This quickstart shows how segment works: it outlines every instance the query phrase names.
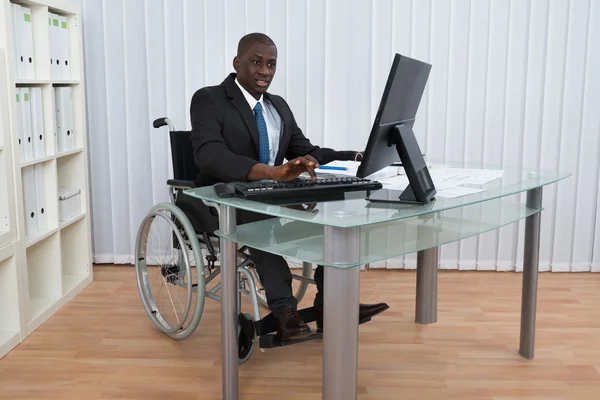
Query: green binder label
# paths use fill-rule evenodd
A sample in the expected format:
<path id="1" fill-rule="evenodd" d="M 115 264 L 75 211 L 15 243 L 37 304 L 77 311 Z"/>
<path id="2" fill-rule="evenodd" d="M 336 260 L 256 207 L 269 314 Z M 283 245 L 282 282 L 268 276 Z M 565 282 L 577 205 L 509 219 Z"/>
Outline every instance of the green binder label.
<path id="1" fill-rule="evenodd" d="M 29 95 L 26 93 L 24 93 L 24 101 L 29 101 Z"/>
<path id="2" fill-rule="evenodd" d="M 27 22 L 31 22 L 31 15 L 29 14 L 24 14 L 24 20 Z"/>
<path id="3" fill-rule="evenodd" d="M 16 94 L 16 101 L 19 102 L 19 94 Z"/>
<path id="4" fill-rule="evenodd" d="M 58 27 L 59 26 L 58 21 L 58 19 L 53 19 L 52 22 L 53 20 L 53 25 Z"/>
<path id="5" fill-rule="evenodd" d="M 67 22 L 62 21 L 61 24 L 61 25 L 63 29 L 67 29 Z"/>

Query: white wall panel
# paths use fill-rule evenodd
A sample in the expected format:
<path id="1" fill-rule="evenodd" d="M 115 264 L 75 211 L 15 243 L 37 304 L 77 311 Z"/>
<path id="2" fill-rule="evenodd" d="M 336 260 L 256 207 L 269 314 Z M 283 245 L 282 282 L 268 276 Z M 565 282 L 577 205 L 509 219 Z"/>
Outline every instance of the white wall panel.
<path id="1" fill-rule="evenodd" d="M 306 92 L 306 124 L 301 127 L 306 135 L 315 143 L 322 145 L 325 139 L 325 111 L 324 107 L 325 101 L 326 40 L 326 9 L 325 2 L 318 0 L 310 0 L 306 2 L 307 6 L 307 20 L 306 25 L 307 47 L 307 51 L 305 59 L 298 61 L 305 64 L 307 73 Z M 310 27 L 307 21 L 311 21 Z"/>
<path id="2" fill-rule="evenodd" d="M 123 20 L 127 22 L 123 26 L 124 76 L 124 102 L 119 104 L 125 105 L 125 124 L 120 128 L 121 132 L 128 132 L 121 135 L 121 139 L 127 152 L 127 156 L 123 157 L 127 164 L 128 179 L 127 184 L 127 195 L 122 200 L 128 199 L 129 207 L 129 213 L 128 217 L 130 226 L 137 226 L 149 208 L 153 207 L 152 200 L 153 194 L 151 158 L 147 157 L 130 157 L 129 153 L 144 154 L 151 154 L 151 142 L 146 131 L 138 128 L 142 126 L 149 126 L 150 116 L 147 102 L 126 101 L 136 94 L 146 99 L 149 98 L 147 72 L 148 61 L 147 56 L 145 19 L 136 17 L 143 14 L 144 6 L 144 0 L 123 1 Z M 118 136 L 114 136 L 118 141 Z"/>
<path id="3" fill-rule="evenodd" d="M 465 144 L 464 159 L 466 165 L 481 166 L 483 161 L 483 147 L 485 132 L 486 103 L 488 66 L 489 25 L 490 17 L 490 0 L 471 2 L 469 23 L 470 27 L 469 38 L 468 63 L 467 70 L 468 75 L 466 105 Z M 478 251 L 479 237 L 474 237 L 462 241 L 460 245 L 460 269 L 477 269 L 482 268 L 478 263 Z"/>
<path id="4" fill-rule="evenodd" d="M 488 47 L 486 91 L 486 102 L 483 147 L 483 166 L 499 166 L 502 162 L 503 153 L 502 148 L 503 142 L 505 106 L 506 102 L 506 79 L 508 52 L 508 42 L 510 7 L 510 2 L 501 0 L 491 0 L 490 13 Z M 480 235 L 478 261 L 481 269 L 496 269 L 497 259 L 498 231 L 493 231 Z"/>
<path id="5" fill-rule="evenodd" d="M 288 59 L 288 21 L 289 21 L 287 12 L 288 6 L 287 1 L 275 0 L 268 0 L 266 6 L 267 12 L 266 25 L 266 29 L 265 33 L 271 37 L 276 44 L 278 49 L 278 57 L 276 77 L 272 82 L 269 90 L 282 96 L 288 99 L 287 91 L 289 80 L 287 71 L 289 64 L 295 62 Z M 299 52 L 296 56 L 301 56 Z"/>
<path id="6" fill-rule="evenodd" d="M 502 135 L 502 165 L 513 168 L 521 167 L 524 131 L 525 82 L 527 70 L 528 42 L 530 18 L 530 0 L 512 0 L 510 4 L 508 43 L 505 113 L 504 118 L 504 131 Z M 496 269 L 503 270 L 514 270 L 516 266 L 517 248 L 518 240 L 524 236 L 518 236 L 519 230 L 518 224 L 513 224 L 499 229 L 498 250 L 499 257 Z"/>
<path id="7" fill-rule="evenodd" d="M 145 40 L 147 81 L 146 81 L 148 98 L 147 105 L 149 115 L 148 120 L 135 127 L 141 135 L 145 135 L 150 144 L 150 171 L 152 178 L 152 196 L 148 201 L 168 201 L 168 194 L 164 184 L 171 174 L 172 169 L 169 152 L 164 150 L 168 148 L 169 138 L 164 130 L 157 131 L 152 128 L 152 121 L 157 118 L 168 116 L 167 105 L 166 61 L 165 22 L 163 17 L 164 1 L 147 1 L 145 3 Z M 195 64 L 190 60 L 191 65 Z"/>
<path id="8" fill-rule="evenodd" d="M 106 122 L 106 131 L 102 133 L 109 136 L 107 146 L 104 150 L 108 155 L 108 172 L 107 177 L 110 181 L 109 187 L 111 210 L 111 214 L 98 214 L 96 220 L 100 218 L 112 218 L 112 232 L 102 240 L 111 242 L 113 251 L 116 256 L 115 260 L 125 261 L 130 259 L 126 256 L 132 253 L 131 238 L 135 227 L 131 225 L 130 214 L 131 197 L 129 183 L 131 179 L 128 169 L 128 160 L 136 149 L 128 146 L 126 125 L 127 103 L 132 98 L 126 98 L 126 94 L 124 60 L 125 56 L 123 2 L 118 0 L 109 2 L 103 2 L 103 32 L 105 46 L 98 51 L 104 51 L 105 82 L 106 88 L 105 92 L 100 94 L 107 107 Z M 102 150 L 97 148 L 91 150 L 92 157 Z M 90 136 L 96 135 L 94 126 L 90 126 Z M 92 73 L 88 81 L 97 78 Z M 95 112 L 91 108 L 88 114 Z"/>
<path id="9" fill-rule="evenodd" d="M 570 1 L 569 19 L 567 35 L 565 75 L 563 108 L 561 119 L 560 143 L 558 163 L 558 168 L 576 172 L 579 163 L 581 136 L 582 138 L 582 115 L 587 49 L 587 44 L 589 21 L 589 1 Z M 555 225 L 561 229 L 555 229 L 552 263 L 554 268 L 567 271 L 571 269 L 575 222 L 575 213 L 576 199 L 574 195 L 577 191 L 577 179 L 569 179 L 559 184 L 557 194 Z"/>
<path id="10" fill-rule="evenodd" d="M 92 15 L 96 17 L 86 20 L 84 35 L 85 48 L 84 46 L 85 61 L 89 70 L 93 71 L 93 74 L 88 74 L 86 69 L 87 90 L 88 94 L 86 115 L 89 129 L 96 134 L 89 134 L 89 141 L 91 154 L 90 161 L 90 181 L 93 182 L 91 190 L 91 198 L 92 214 L 99 217 L 93 218 L 93 229 L 95 258 L 99 261 L 114 261 L 113 225 L 112 212 L 113 206 L 111 198 L 112 187 L 110 178 L 108 174 L 111 168 L 110 155 L 107 150 L 109 141 L 108 130 L 106 92 L 107 94 L 105 51 L 106 44 L 104 36 L 104 19 L 103 4 L 99 2 L 86 2 L 82 8 L 83 15 Z"/>
<path id="11" fill-rule="evenodd" d="M 287 100 L 292 110 L 297 123 L 302 130 L 306 132 L 307 122 L 307 74 L 308 70 L 306 62 L 285 62 L 284 66 L 286 70 L 286 74 L 295 78 L 287 80 Z M 295 32 L 287 35 L 287 53 L 296 55 L 300 59 L 307 59 L 307 5 L 305 2 L 289 1 L 287 2 L 288 32 Z M 279 78 L 279 71 L 276 76 Z"/>
<path id="12" fill-rule="evenodd" d="M 599 172 L 600 140 L 600 55 L 600 0 L 302 0 L 127 0 L 83 0 L 88 93 L 88 125 L 90 130 L 95 250 L 97 262 L 130 262 L 134 239 L 141 217 L 154 204 L 167 199 L 166 182 L 172 170 L 166 129 L 156 130 L 150 126 L 153 119 L 168 116 L 180 129 L 189 129 L 189 102 L 194 92 L 202 86 L 220 84 L 231 70 L 239 38 L 247 32 L 264 31 L 276 41 L 279 54 L 277 74 L 270 90 L 287 98 L 299 125 L 314 143 L 344 149 L 363 149 L 375 115 L 395 51 L 433 64 L 414 130 L 427 158 L 477 165 L 497 165 L 509 167 L 564 169 L 574 174 L 570 179 L 544 190 L 540 263 L 540 270 L 569 271 L 600 270 Z M 443 247 L 440 260 L 443 268 L 522 270 L 523 222 Z M 387 267 L 415 268 L 416 258 L 414 254 L 380 264 Z"/>
<path id="13" fill-rule="evenodd" d="M 573 270 L 589 270 L 590 266 L 596 271 L 600 271 L 600 231 L 594 228 L 594 222 L 599 225 L 598 207 L 594 199 L 600 199 L 598 195 L 598 187 L 600 176 L 599 170 L 600 146 L 600 114 L 598 110 L 600 99 L 600 52 L 596 49 L 600 48 L 600 2 L 593 0 L 590 5 L 589 20 L 589 31 L 587 39 L 585 77 L 584 82 L 580 153 L 577 171 L 577 187 L 575 209 L 575 223 L 573 245 L 573 255 L 572 266 Z"/>
<path id="14" fill-rule="evenodd" d="M 556 169 L 559 163 L 560 143 L 565 87 L 565 67 L 566 63 L 568 22 L 570 9 L 568 0 L 550 0 L 546 64 L 545 88 L 541 142 L 541 156 L 540 165 L 542 169 Z M 555 220 L 556 216 L 556 184 L 547 188 L 544 192 L 544 205 L 547 211 L 542 214 L 542 229 L 540 241 L 540 264 L 549 265 L 553 271 L 563 271 L 567 269 L 562 266 L 558 267 L 552 264 L 553 241 L 556 230 Z"/>
<path id="15" fill-rule="evenodd" d="M 533 169 L 538 168 L 540 164 L 541 152 L 540 144 L 542 133 L 543 112 L 545 91 L 546 59 L 548 44 L 549 2 L 545 0 L 531 0 L 531 7 L 529 21 L 529 29 L 527 71 L 525 83 L 526 94 L 524 116 L 524 133 L 522 151 L 522 162 L 524 168 Z M 519 222 L 518 235 L 516 239 L 517 247 L 516 270 L 521 271 L 523 267 L 522 259 L 523 255 L 522 239 L 524 234 L 524 222 Z M 548 270 L 550 267 L 548 263 L 540 263 L 540 270 Z"/>
<path id="16" fill-rule="evenodd" d="M 458 0 L 452 3 L 449 16 L 448 71 L 447 90 L 445 103 L 446 111 L 445 134 L 443 140 L 439 141 L 443 149 L 443 159 L 449 161 L 464 160 L 466 113 L 469 47 L 470 25 L 470 0 Z M 457 242 L 442 246 L 440 254 L 440 263 L 442 268 L 449 269 L 455 269 L 459 267 L 459 258 L 461 243 Z"/>

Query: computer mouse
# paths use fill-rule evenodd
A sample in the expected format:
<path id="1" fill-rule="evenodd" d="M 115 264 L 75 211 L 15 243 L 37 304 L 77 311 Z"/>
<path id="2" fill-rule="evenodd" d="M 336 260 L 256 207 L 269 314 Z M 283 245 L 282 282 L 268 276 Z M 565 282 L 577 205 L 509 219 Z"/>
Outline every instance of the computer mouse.
<path id="1" fill-rule="evenodd" d="M 223 198 L 234 197 L 235 195 L 235 189 L 232 183 L 219 182 L 221 183 L 216 183 L 213 187 L 214 190 L 218 197 Z"/>

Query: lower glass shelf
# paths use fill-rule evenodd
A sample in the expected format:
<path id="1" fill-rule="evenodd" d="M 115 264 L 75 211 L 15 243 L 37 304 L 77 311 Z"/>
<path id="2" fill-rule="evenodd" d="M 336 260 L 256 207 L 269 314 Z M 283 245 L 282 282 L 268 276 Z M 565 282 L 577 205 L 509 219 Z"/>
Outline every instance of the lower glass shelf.
<path id="1" fill-rule="evenodd" d="M 541 209 L 529 208 L 519 202 L 501 199 L 497 199 L 463 207 L 401 220 L 364 226 L 360 228 L 360 257 L 359 262 L 328 265 L 344 268 L 353 267 L 412 253 L 475 236 L 520 220 L 541 211 Z M 216 234 L 240 244 L 301 261 L 324 265 L 323 252 L 323 225 L 273 218 L 263 221 L 237 226 L 237 232 L 231 235 L 222 235 L 219 230 Z"/>

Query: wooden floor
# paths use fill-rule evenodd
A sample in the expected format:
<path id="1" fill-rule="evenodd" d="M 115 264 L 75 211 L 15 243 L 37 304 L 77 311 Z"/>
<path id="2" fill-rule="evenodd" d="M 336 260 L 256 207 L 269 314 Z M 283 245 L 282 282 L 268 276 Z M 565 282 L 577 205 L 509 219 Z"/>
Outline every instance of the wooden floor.
<path id="1" fill-rule="evenodd" d="M 539 282 L 538 323 L 535 361 L 528 361 L 518 356 L 521 275 L 514 273 L 484 272 L 441 272 L 439 286 L 439 323 L 423 326 L 414 323 L 415 271 L 370 270 L 361 274 L 361 302 L 387 301 L 392 309 L 360 328 L 358 383 L 360 399 L 600 399 L 600 274 L 541 274 Z M 0 361 L 0 399 L 135 399 L 204 400 L 221 398 L 220 329 L 219 304 L 208 299 L 201 324 L 191 338 L 177 342 L 159 333 L 146 317 L 138 296 L 133 268 L 96 266 L 94 282 L 58 313 Z M 322 342 L 313 341 L 289 347 L 255 352 L 250 360 L 240 368 L 241 399 L 321 399 Z M 306 296 L 303 306 L 312 302 L 312 295 Z"/>

